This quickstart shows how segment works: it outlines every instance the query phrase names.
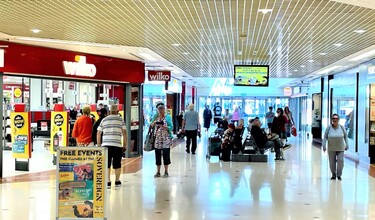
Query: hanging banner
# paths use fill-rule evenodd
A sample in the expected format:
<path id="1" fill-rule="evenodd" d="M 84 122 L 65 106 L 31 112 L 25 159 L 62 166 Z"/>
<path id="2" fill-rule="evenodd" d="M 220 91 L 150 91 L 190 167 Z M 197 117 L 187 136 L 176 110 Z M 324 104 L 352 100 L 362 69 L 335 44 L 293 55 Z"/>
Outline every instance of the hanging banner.
<path id="1" fill-rule="evenodd" d="M 11 126 L 12 148 L 12 152 L 13 158 L 22 158 L 26 159 L 31 158 L 31 146 L 30 123 L 29 119 L 30 117 L 30 113 L 28 112 L 11 112 Z"/>
<path id="2" fill-rule="evenodd" d="M 106 148 L 98 147 L 93 148 L 85 147 L 62 147 L 57 152 L 57 182 L 56 190 L 57 192 L 57 219 L 106 219 L 105 209 L 106 199 L 107 167 L 107 153 Z"/>
<path id="3" fill-rule="evenodd" d="M 50 152 L 54 154 L 56 151 L 57 147 L 64 147 L 68 146 L 68 122 L 69 118 L 68 117 L 68 112 L 64 111 L 52 111 L 51 114 L 51 118 L 50 147 Z"/>

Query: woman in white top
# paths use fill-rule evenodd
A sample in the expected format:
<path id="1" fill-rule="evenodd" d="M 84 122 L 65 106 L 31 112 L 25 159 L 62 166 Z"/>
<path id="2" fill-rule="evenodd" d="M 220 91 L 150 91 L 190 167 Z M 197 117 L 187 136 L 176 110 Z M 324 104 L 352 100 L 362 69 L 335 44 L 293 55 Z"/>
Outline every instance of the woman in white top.
<path id="1" fill-rule="evenodd" d="M 349 147 L 347 135 L 344 127 L 339 124 L 339 116 L 336 114 L 332 114 L 332 123 L 326 130 L 324 135 L 323 144 L 323 151 L 326 152 L 326 143 L 328 140 L 328 154 L 329 158 L 330 168 L 332 175 L 331 180 L 335 180 L 336 178 L 341 181 L 342 172 L 344 164 L 344 151 L 349 149 Z"/>

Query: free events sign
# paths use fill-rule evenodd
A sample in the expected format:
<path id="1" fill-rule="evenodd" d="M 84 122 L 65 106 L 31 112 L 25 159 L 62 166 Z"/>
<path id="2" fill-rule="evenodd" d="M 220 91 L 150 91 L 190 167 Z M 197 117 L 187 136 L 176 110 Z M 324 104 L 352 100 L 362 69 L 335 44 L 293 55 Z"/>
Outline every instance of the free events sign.
<path id="1" fill-rule="evenodd" d="M 106 219 L 105 209 L 106 203 L 107 163 L 107 152 L 106 148 L 96 147 L 97 148 L 79 147 L 59 148 L 57 152 L 57 185 L 56 189 L 57 193 L 57 219 L 71 219 L 75 218 L 100 219 Z"/>

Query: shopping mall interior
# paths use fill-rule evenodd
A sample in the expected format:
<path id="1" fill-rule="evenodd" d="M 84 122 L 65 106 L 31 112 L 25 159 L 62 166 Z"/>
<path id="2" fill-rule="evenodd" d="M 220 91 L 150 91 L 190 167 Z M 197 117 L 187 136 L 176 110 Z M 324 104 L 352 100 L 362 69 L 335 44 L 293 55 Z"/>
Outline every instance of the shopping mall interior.
<path id="1" fill-rule="evenodd" d="M 133 0 L 49 1 L 0 1 L 0 84 L 2 88 L 0 109 L 0 140 L 0 219 L 125 219 L 266 219 L 375 219 L 375 215 L 372 211 L 375 180 L 375 0 L 369 0 L 214 0 L 177 1 L 157 0 L 151 1 Z M 91 143 L 83 148 L 72 133 L 77 120 L 84 115 L 84 106 L 89 106 L 92 125 L 102 117 L 101 110 L 118 106 L 115 114 L 123 120 L 127 134 L 120 142 L 127 147 L 121 156 L 121 186 L 114 185 L 115 172 L 105 170 L 109 149 Z M 272 133 L 268 124 L 269 106 L 275 111 L 289 107 L 291 113 L 287 118 L 290 123 L 286 145 L 291 146 L 283 149 L 283 160 L 272 150 L 260 151 L 251 129 L 257 116 L 263 131 Z M 156 114 L 161 111 L 158 103 L 162 103 L 173 126 L 168 128 L 172 136 L 169 171 L 166 177 L 162 165 L 160 179 L 156 174 L 156 150 L 147 149 Z M 344 137 L 346 148 L 336 162 L 344 164 L 342 175 L 333 179 L 331 151 L 324 151 L 325 135 L 332 127 L 334 117 L 338 118 L 339 131 Z M 226 136 L 219 132 L 222 120 L 239 127 L 239 120 L 233 119 L 236 113 L 244 122 L 239 135 L 240 151 L 229 151 L 230 159 L 224 160 Z M 186 124 L 181 124 L 181 119 L 191 108 L 198 113 L 199 127 L 196 152 L 187 150 L 187 134 L 181 132 Z M 205 121 L 207 108 L 212 117 Z M 113 185 L 108 188 L 108 173 Z"/>

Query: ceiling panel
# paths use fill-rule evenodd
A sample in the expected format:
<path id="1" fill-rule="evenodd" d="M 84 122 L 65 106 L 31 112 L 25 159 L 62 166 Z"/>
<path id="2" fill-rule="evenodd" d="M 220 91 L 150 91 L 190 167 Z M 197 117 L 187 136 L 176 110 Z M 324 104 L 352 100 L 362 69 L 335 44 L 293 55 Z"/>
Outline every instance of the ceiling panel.
<path id="1" fill-rule="evenodd" d="M 375 10 L 344 3 L 338 1 L 322 0 L 203 0 L 176 1 L 164 0 L 73 0 L 59 1 L 53 0 L 27 1 L 9 0 L 0 2 L 0 32 L 15 36 L 20 36 L 59 39 L 71 41 L 90 42 L 148 48 L 194 77 L 232 77 L 234 64 L 270 64 L 271 77 L 301 77 L 318 70 L 341 59 L 375 44 Z M 272 12 L 263 14 L 258 9 L 272 9 Z M 43 31 L 35 35 L 30 30 L 36 28 Z M 367 31 L 361 34 L 353 32 L 362 28 Z M 343 46 L 333 46 L 339 43 Z"/>

